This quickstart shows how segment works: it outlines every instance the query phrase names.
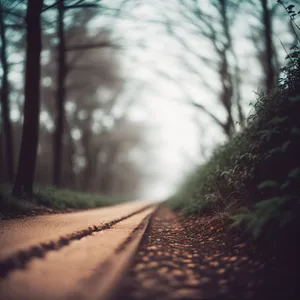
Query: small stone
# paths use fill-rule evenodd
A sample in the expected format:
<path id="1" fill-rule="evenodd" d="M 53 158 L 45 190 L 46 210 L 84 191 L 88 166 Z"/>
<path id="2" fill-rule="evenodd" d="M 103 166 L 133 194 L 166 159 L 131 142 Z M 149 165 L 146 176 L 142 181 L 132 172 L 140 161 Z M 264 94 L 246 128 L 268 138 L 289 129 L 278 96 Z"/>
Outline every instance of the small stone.
<path id="1" fill-rule="evenodd" d="M 199 291 L 195 291 L 195 289 L 182 288 L 175 291 L 175 292 L 171 297 L 171 299 L 197 299 L 201 298 L 200 292 Z"/>
<path id="2" fill-rule="evenodd" d="M 145 288 L 150 289 L 156 287 L 158 285 L 158 281 L 155 279 L 147 279 L 143 281 L 142 280 L 142 284 Z"/>
<path id="3" fill-rule="evenodd" d="M 178 269 L 174 270 L 173 269 L 172 274 L 175 276 L 184 276 L 185 275 L 184 272 Z"/>
<path id="4" fill-rule="evenodd" d="M 134 270 L 138 272 L 145 268 L 145 265 L 141 263 L 137 264 L 134 268 Z"/>
<path id="5" fill-rule="evenodd" d="M 200 285 L 200 282 L 198 280 L 191 278 L 193 279 L 189 279 L 186 281 L 186 285 L 195 287 L 196 286 Z"/>
<path id="6" fill-rule="evenodd" d="M 146 262 L 150 261 L 149 257 L 145 256 L 143 258 L 142 256 L 142 261 Z"/>
<path id="7" fill-rule="evenodd" d="M 156 246 L 151 246 L 146 248 L 149 250 L 156 250 L 159 248 Z"/>
<path id="8" fill-rule="evenodd" d="M 170 272 L 168 268 L 167 267 L 163 267 L 158 269 L 158 273 L 162 274 L 166 274 Z"/>
<path id="9" fill-rule="evenodd" d="M 194 273 L 194 270 L 190 269 L 186 269 L 185 271 L 187 275 L 194 275 L 195 271 Z"/>
<path id="10" fill-rule="evenodd" d="M 213 267 L 218 267 L 219 266 L 219 262 L 217 261 L 213 261 L 208 264 Z"/>
<path id="11" fill-rule="evenodd" d="M 229 259 L 230 258 L 226 256 L 221 258 L 223 261 L 228 261 Z"/>
<path id="12" fill-rule="evenodd" d="M 153 261 L 149 263 L 148 266 L 150 268 L 155 268 L 159 266 L 159 263 L 155 261 Z"/>
<path id="13" fill-rule="evenodd" d="M 200 277 L 199 283 L 201 284 L 205 284 L 211 281 L 211 279 L 207 277 L 202 277 L 201 279 Z"/>
<path id="14" fill-rule="evenodd" d="M 216 271 L 218 272 L 216 273 L 220 274 L 220 275 L 225 273 L 226 269 L 222 268 Z"/>

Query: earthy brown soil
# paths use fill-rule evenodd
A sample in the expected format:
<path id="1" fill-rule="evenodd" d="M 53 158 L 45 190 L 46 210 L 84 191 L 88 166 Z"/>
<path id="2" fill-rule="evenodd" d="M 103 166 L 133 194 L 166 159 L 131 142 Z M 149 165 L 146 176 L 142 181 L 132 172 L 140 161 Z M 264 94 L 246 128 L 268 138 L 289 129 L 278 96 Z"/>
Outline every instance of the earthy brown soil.
<path id="1" fill-rule="evenodd" d="M 269 279 L 274 270 L 272 269 L 275 264 L 275 259 L 271 257 L 263 258 L 249 240 L 239 238 L 238 232 L 228 232 L 228 226 L 220 219 L 209 216 L 193 217 L 182 219 L 175 213 L 163 206 L 153 216 L 131 269 L 124 280 L 124 285 L 120 288 L 117 299 L 127 300 L 142 299 L 249 299 L 277 299 L 275 294 L 264 288 L 266 278 Z"/>

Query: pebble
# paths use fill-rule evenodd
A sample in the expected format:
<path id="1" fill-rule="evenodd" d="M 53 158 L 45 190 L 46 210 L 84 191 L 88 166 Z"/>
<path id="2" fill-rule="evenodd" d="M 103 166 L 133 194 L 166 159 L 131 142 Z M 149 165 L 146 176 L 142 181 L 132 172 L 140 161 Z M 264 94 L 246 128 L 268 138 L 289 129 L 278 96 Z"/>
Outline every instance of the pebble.
<path id="1" fill-rule="evenodd" d="M 184 272 L 178 269 L 177 270 L 173 270 L 172 273 L 174 276 L 183 276 L 186 274 Z"/>
<path id="2" fill-rule="evenodd" d="M 217 261 L 213 261 L 208 264 L 213 267 L 218 267 L 219 266 L 219 262 Z"/>
<path id="3" fill-rule="evenodd" d="M 141 282 L 144 287 L 148 289 L 150 289 L 156 287 L 158 285 L 158 281 L 155 279 L 146 279 Z"/>
<path id="4" fill-rule="evenodd" d="M 170 270 L 166 267 L 161 267 L 163 268 L 159 268 L 158 271 L 159 274 L 166 274 L 170 272 Z"/>
<path id="5" fill-rule="evenodd" d="M 196 291 L 193 289 L 182 288 L 175 291 L 173 295 L 172 294 L 171 299 L 200 299 L 201 296 L 200 291 Z"/>
<path id="6" fill-rule="evenodd" d="M 159 266 L 159 263 L 155 261 L 151 261 L 153 262 L 148 263 L 148 267 L 151 268 L 155 268 Z"/>
<path id="7" fill-rule="evenodd" d="M 135 271 L 138 272 L 145 268 L 145 265 L 141 263 L 139 264 L 137 264 L 134 268 Z"/>
<path id="8" fill-rule="evenodd" d="M 216 271 L 218 272 L 216 273 L 220 274 L 224 274 L 226 270 L 227 269 L 222 268 Z"/>
<path id="9" fill-rule="evenodd" d="M 208 277 L 202 277 L 201 279 L 200 277 L 199 283 L 201 284 L 205 284 L 210 282 L 212 280 Z"/>
<path id="10" fill-rule="evenodd" d="M 194 286 L 199 286 L 200 285 L 200 281 L 195 279 L 189 279 L 185 282 L 187 284 L 185 285 L 196 287 Z"/>

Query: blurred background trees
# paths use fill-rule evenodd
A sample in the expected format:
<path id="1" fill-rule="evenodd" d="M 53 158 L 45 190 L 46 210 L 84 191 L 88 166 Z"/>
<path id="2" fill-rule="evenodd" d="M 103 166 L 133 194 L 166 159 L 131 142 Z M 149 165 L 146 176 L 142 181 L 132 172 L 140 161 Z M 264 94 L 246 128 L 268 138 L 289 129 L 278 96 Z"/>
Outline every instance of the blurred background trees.
<path id="1" fill-rule="evenodd" d="M 295 42 L 291 27 L 275 0 L 256 0 L 246 1 L 224 0 L 200 0 L 141 1 L 129 0 L 107 1 L 85 0 L 44 0 L 40 14 L 42 47 L 40 63 L 41 73 L 39 80 L 40 96 L 30 94 L 29 112 L 38 111 L 39 119 L 39 140 L 36 148 L 37 160 L 35 171 L 35 182 L 39 184 L 112 194 L 143 195 L 145 182 L 173 187 L 193 163 L 203 160 L 220 142 L 230 138 L 245 125 L 245 118 L 250 111 L 249 104 L 257 96 L 252 92 L 262 93 L 272 90 L 276 79 L 276 75 L 285 57 L 285 51 L 281 44 L 288 48 Z M 0 0 L 1 74 L 0 181 L 13 183 L 20 167 L 19 154 L 26 124 L 26 100 L 25 83 L 33 84 L 34 79 L 26 73 L 25 63 L 28 59 L 29 25 L 26 18 L 31 1 Z M 27 164 L 22 176 L 29 180 L 28 157 L 27 153 L 21 160 Z M 36 147 L 26 137 L 22 145 Z M 33 132 L 30 128 L 29 133 L 31 140 Z"/>
<path id="2" fill-rule="evenodd" d="M 104 28 L 92 34 L 87 25 L 98 13 L 97 1 L 61 1 L 40 2 L 41 8 L 39 12 L 35 1 L 1 1 L 1 64 L 2 68 L 1 103 L 1 182 L 13 182 L 17 173 L 14 191 L 14 195 L 29 194 L 33 191 L 31 185 L 35 171 L 35 183 L 42 185 L 54 185 L 66 188 L 110 194 L 118 194 L 135 195 L 141 182 L 143 172 L 136 162 L 130 157 L 130 153 L 138 146 L 143 145 L 142 129 L 128 119 L 127 115 L 131 101 L 120 97 L 125 83 L 115 45 L 111 42 L 109 30 Z M 38 50 L 39 44 L 38 37 L 40 33 L 42 40 L 42 48 Z M 34 130 L 39 130 L 39 142 L 35 145 L 38 137 Z M 19 157 L 19 169 L 14 163 Z M 37 167 L 35 168 L 35 155 L 37 155 Z M 39 64 L 32 62 L 34 57 Z M 37 72 L 40 67 L 41 75 Z M 15 143 L 17 150 L 12 147 Z M 25 88 L 25 94 L 21 91 Z"/>

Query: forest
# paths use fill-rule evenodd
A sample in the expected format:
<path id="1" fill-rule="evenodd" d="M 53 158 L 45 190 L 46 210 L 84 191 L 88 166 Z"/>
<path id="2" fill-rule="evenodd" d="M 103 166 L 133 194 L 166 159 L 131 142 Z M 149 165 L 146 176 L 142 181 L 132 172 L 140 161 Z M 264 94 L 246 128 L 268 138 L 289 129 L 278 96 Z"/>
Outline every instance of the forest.
<path id="1" fill-rule="evenodd" d="M 290 115 L 297 110 L 297 67 L 299 35 L 298 15 L 295 5 L 281 1 L 209 1 L 202 7 L 192 0 L 176 1 L 164 4 L 171 11 L 154 18 L 149 5 L 139 12 L 139 3 L 126 0 L 112 6 L 104 1 L 56 1 L 1 1 L 1 149 L 2 207 L 13 209 L 18 198 L 58 207 L 89 207 L 136 197 L 144 179 L 152 175 L 145 161 L 139 161 L 135 152 L 147 149 L 147 124 L 133 121 L 129 112 L 139 101 L 139 90 L 145 93 L 145 82 L 133 81 L 126 75 L 123 61 L 125 53 L 137 49 L 142 53 L 157 44 L 148 39 L 127 43 L 115 34 L 118 21 L 136 23 L 162 30 L 168 35 L 164 37 L 178 46 L 172 56 L 166 56 L 176 62 L 178 69 L 173 72 L 161 68 L 159 62 L 148 68 L 159 80 L 175 84 L 182 95 L 173 100 L 191 111 L 194 124 L 200 137 L 197 158 L 186 157 L 185 169 L 191 170 L 188 160 L 199 166 L 191 175 L 181 175 L 178 182 L 183 181 L 183 187 L 172 189 L 180 191 L 170 201 L 175 208 L 183 208 L 183 212 L 189 214 L 211 207 L 217 214 L 231 217 L 232 212 L 241 208 L 249 212 L 235 216 L 238 223 L 250 217 L 249 227 L 258 235 L 264 224 L 277 215 L 279 209 L 297 195 L 286 195 L 286 189 L 297 190 L 298 166 L 296 157 L 297 131 L 297 116 Z M 249 91 L 257 83 L 258 87 L 254 95 L 258 100 L 250 102 Z M 200 90 L 206 89 L 206 94 L 191 93 L 200 80 Z M 288 221 L 296 211 L 288 209 L 285 215 Z M 70 197 L 80 199 L 77 205 L 71 204 Z M 254 204 L 258 207 L 255 216 L 250 211 Z M 281 132 L 282 128 L 291 132 L 291 138 L 286 140 L 287 131 Z M 286 97 L 296 98 L 287 106 Z M 212 132 L 219 140 L 208 139 Z M 243 22 L 245 16 L 249 18 L 248 25 Z M 266 218 L 258 217 L 267 210 Z M 292 159 L 289 165 L 286 160 L 286 155 Z M 260 200 L 269 198 L 269 201 L 260 204 Z M 252 53 L 248 62 L 245 57 Z M 209 130 L 204 129 L 209 123 Z M 256 68 L 251 69 L 249 63 Z"/>
<path id="2" fill-rule="evenodd" d="M 193 0 L 171 1 L 162 5 L 168 8 L 169 13 L 164 12 L 157 16 L 154 9 L 162 12 L 159 2 L 146 3 L 144 8 L 134 1 L 119 1 L 112 4 L 105 1 L 42 1 L 39 7 L 29 1 L 1 1 L 1 142 L 0 153 L 1 165 L 0 176 L 4 198 L 9 197 L 10 191 L 14 198 L 34 198 L 49 205 L 58 195 L 56 188 L 62 189 L 68 199 L 68 193 L 73 191 L 134 198 L 140 196 L 142 184 L 158 176 L 149 166 L 148 161 L 156 158 L 150 153 L 158 142 L 154 137 L 149 145 L 149 120 L 137 122 L 131 116 L 132 109 L 147 110 L 143 95 L 149 93 L 148 99 L 158 97 L 155 110 L 159 109 L 159 102 L 169 91 L 174 90 L 162 106 L 167 115 L 172 113 L 175 104 L 188 111 L 189 122 L 194 126 L 194 135 L 190 134 L 197 149 L 192 156 L 188 153 L 180 153 L 182 167 L 171 190 L 178 190 L 182 181 L 192 181 L 197 175 L 188 175 L 196 164 L 201 169 L 214 151 L 224 160 L 233 150 L 220 150 L 225 140 L 240 143 L 239 138 L 257 116 L 257 108 L 266 104 L 262 99 L 275 90 L 279 83 L 284 86 L 289 65 L 285 58 L 290 50 L 294 58 L 298 50 L 299 30 L 296 7 L 292 4 L 280 1 L 206 1 L 202 8 Z M 152 75 L 132 79 L 126 72 L 126 64 L 133 68 L 141 68 Z M 138 34 L 140 28 L 163 32 L 156 42 Z M 129 29 L 136 27 L 137 38 L 133 39 L 119 29 L 127 25 Z M 147 64 L 147 51 L 158 61 L 166 60 L 165 64 Z M 153 91 L 157 82 L 164 82 L 165 87 Z M 230 172 L 218 167 L 220 174 L 227 174 L 226 186 Z M 206 198 L 215 194 L 203 189 L 203 194 Z M 186 141 L 174 138 L 175 142 L 182 147 Z M 179 127 L 168 124 L 175 134 Z M 166 49 L 166 55 L 158 53 L 156 49 Z M 167 116 L 162 112 L 160 118 L 167 123 Z M 34 194 L 34 185 L 41 195 Z M 126 61 L 126 56 L 130 56 L 130 62 Z M 143 54 L 146 63 L 143 67 Z M 172 146 L 166 147 L 168 153 Z M 247 171 L 239 170 L 243 174 Z"/>
<path id="3" fill-rule="evenodd" d="M 177 0 L 161 1 L 115 0 L 0 0 L 0 81 L 0 219 L 8 220 L 28 216 L 74 211 L 118 204 L 128 205 L 128 216 L 116 218 L 106 227 L 92 227 L 63 239 L 62 244 L 46 246 L 45 251 L 62 248 L 73 240 L 103 230 L 150 207 L 133 212 L 128 200 L 149 199 L 162 204 L 152 221 L 141 251 L 159 261 L 151 251 L 162 247 L 161 243 L 152 245 L 152 241 L 164 241 L 166 245 L 194 246 L 193 236 L 198 248 L 187 255 L 183 264 L 194 268 L 208 262 L 209 271 L 228 261 L 226 266 L 216 271 L 216 277 L 238 272 L 248 278 L 265 270 L 265 283 L 258 291 L 258 295 L 283 295 L 297 288 L 297 275 L 300 264 L 298 239 L 300 228 L 300 5 L 297 0 Z M 232 264 L 239 261 L 257 262 L 252 275 L 242 267 Z M 228 275 L 223 281 L 236 283 L 236 277 Z M 4 261 L 5 271 L 16 268 Z M 199 265 L 190 262 L 196 252 Z M 140 257 L 137 267 L 149 260 Z M 209 242 L 215 243 L 212 247 L 198 246 Z M 181 247 L 174 255 L 184 255 Z M 247 248 L 244 255 L 237 248 Z M 213 289 L 207 288 L 208 295 Z"/>
<path id="4" fill-rule="evenodd" d="M 126 197 L 134 197 L 142 178 L 143 170 L 128 154 L 145 144 L 142 137 L 143 126 L 137 126 L 127 117 L 127 112 L 133 103 L 133 99 L 120 96 L 126 84 L 120 65 L 118 51 L 121 47 L 111 40 L 111 29 L 106 26 L 93 33 L 87 24 L 99 15 L 100 8 L 99 1 L 7 1 L 1 1 L 1 98 L 0 157 L 1 161 L 0 176 L 4 198 L 9 197 L 10 191 L 13 197 L 27 199 L 34 198 L 33 186 L 41 187 L 50 186 L 44 194 L 44 189 L 36 188 L 43 194 L 34 196 L 40 201 L 51 206 L 51 199 L 74 197 L 75 193 L 68 195 L 68 190 Z M 55 188 L 65 189 L 64 195 L 57 195 Z M 107 203 L 105 196 L 100 202 Z M 116 199 L 110 199 L 114 204 Z M 15 202 L 11 197 L 10 201 Z"/>

